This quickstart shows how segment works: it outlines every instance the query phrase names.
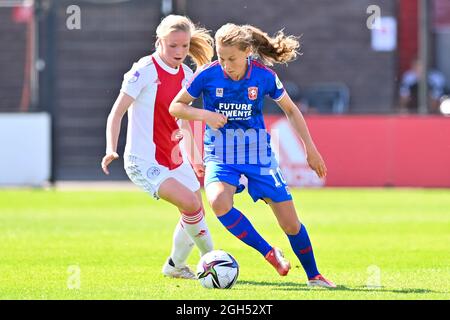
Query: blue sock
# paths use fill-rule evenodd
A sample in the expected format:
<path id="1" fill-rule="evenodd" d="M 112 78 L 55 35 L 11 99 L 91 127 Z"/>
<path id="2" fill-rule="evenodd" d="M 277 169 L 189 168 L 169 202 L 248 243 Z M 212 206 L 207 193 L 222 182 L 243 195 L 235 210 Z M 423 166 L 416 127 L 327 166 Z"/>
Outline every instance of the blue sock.
<path id="1" fill-rule="evenodd" d="M 303 267 L 307 274 L 308 278 L 311 278 L 319 274 L 320 274 L 317 268 L 310 240 L 305 226 L 302 223 L 299 233 L 296 235 L 287 235 L 290 242 L 293 250 L 296 255 L 300 261 Z"/>
<path id="2" fill-rule="evenodd" d="M 222 216 L 218 217 L 220 221 L 232 234 L 245 243 L 250 246 L 254 248 L 258 251 L 265 257 L 272 248 L 259 234 L 254 228 L 248 219 L 238 210 L 233 207 L 229 212 Z"/>

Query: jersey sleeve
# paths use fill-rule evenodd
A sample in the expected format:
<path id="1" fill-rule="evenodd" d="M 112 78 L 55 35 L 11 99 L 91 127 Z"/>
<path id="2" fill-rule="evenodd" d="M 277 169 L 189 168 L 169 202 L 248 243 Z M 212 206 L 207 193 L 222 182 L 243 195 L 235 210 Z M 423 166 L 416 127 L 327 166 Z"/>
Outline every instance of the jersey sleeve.
<path id="1" fill-rule="evenodd" d="M 282 83 L 275 72 L 271 73 L 268 80 L 268 89 L 267 93 L 273 100 L 278 101 L 284 96 L 285 92 L 285 90 Z"/>
<path id="2" fill-rule="evenodd" d="M 193 77 L 193 71 L 187 66 L 183 64 L 182 65 L 185 75 L 185 81 L 183 83 L 183 87 L 186 87 L 192 79 Z"/>
<path id="3" fill-rule="evenodd" d="M 203 86 L 204 80 L 203 82 L 204 77 L 204 73 L 200 70 L 198 70 L 187 83 L 186 88 L 187 92 L 195 99 L 199 98 L 203 90 Z"/>
<path id="4" fill-rule="evenodd" d="M 133 98 L 136 99 L 141 92 L 144 87 L 150 83 L 148 77 L 146 69 L 141 67 L 135 62 L 132 67 L 128 72 L 124 74 L 123 80 L 121 88 L 121 91 L 127 94 Z"/>

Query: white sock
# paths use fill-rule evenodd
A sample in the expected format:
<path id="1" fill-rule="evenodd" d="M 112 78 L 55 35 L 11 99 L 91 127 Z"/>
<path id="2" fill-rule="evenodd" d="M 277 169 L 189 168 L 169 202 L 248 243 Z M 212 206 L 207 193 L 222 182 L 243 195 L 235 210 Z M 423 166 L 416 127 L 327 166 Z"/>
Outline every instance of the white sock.
<path id="1" fill-rule="evenodd" d="M 191 251 L 194 246 L 194 242 L 193 242 L 188 234 L 187 234 L 182 226 L 182 221 L 180 217 L 180 221 L 177 224 L 173 234 L 173 240 L 171 252 L 170 256 L 176 267 L 184 266 L 186 265 L 186 261 Z"/>
<path id="2" fill-rule="evenodd" d="M 208 252 L 213 250 L 213 244 L 211 236 L 208 228 L 206 222 L 204 215 L 203 208 L 200 208 L 197 212 L 187 215 L 186 213 L 182 213 L 182 225 L 185 231 L 191 238 L 199 249 L 202 256 Z"/>

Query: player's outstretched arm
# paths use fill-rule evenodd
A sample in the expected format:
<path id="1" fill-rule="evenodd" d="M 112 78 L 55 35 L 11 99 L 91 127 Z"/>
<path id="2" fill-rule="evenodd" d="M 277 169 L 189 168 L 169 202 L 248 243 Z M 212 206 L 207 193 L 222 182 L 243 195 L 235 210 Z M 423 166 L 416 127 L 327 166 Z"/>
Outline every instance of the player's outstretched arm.
<path id="1" fill-rule="evenodd" d="M 327 169 L 324 161 L 322 157 L 318 151 L 312 139 L 310 134 L 305 120 L 300 110 L 293 102 L 289 96 L 286 92 L 281 99 L 277 102 L 280 107 L 284 112 L 298 136 L 300 137 L 304 144 L 306 149 L 307 156 L 307 160 L 309 165 L 317 174 L 320 178 L 324 178 L 327 173 Z"/>
<path id="2" fill-rule="evenodd" d="M 189 120 L 205 121 L 211 128 L 216 129 L 223 127 L 227 121 L 227 119 L 224 115 L 202 109 L 199 109 L 192 107 L 189 105 L 194 99 L 187 91 L 184 87 L 177 95 L 172 102 L 169 108 L 169 113 L 173 116 L 180 119 Z"/>
<path id="3" fill-rule="evenodd" d="M 111 162 L 119 158 L 117 151 L 118 138 L 119 138 L 121 122 L 124 115 L 130 106 L 134 101 L 132 97 L 127 94 L 121 91 L 113 106 L 107 120 L 106 135 L 106 150 L 105 155 L 102 160 L 101 165 L 103 172 L 108 175 L 109 173 L 108 167 Z"/>

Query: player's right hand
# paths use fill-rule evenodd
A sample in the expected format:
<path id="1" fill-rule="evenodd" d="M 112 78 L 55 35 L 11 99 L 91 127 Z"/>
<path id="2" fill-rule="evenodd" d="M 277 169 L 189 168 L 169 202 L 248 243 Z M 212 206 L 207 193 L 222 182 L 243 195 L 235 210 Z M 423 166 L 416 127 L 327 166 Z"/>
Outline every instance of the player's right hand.
<path id="1" fill-rule="evenodd" d="M 325 178 L 327 174 L 327 169 L 324 161 L 322 157 L 315 147 L 307 151 L 307 161 L 310 167 L 315 171 L 319 178 Z"/>
<path id="2" fill-rule="evenodd" d="M 109 175 L 109 172 L 108 167 L 111 162 L 119 158 L 119 155 L 115 152 L 110 152 L 112 153 L 107 153 L 103 158 L 101 164 L 101 165 L 103 172 L 107 175 Z"/>
<path id="3" fill-rule="evenodd" d="M 205 120 L 206 124 L 213 129 L 218 129 L 223 127 L 227 122 L 227 117 L 222 114 L 214 112 L 208 111 L 208 113 Z"/>
<path id="4" fill-rule="evenodd" d="M 205 173 L 205 166 L 202 164 L 193 164 L 192 166 L 195 173 L 199 178 L 204 177 Z"/>

